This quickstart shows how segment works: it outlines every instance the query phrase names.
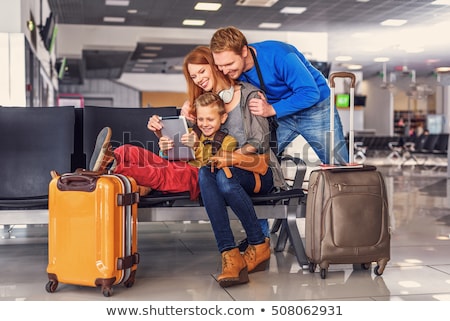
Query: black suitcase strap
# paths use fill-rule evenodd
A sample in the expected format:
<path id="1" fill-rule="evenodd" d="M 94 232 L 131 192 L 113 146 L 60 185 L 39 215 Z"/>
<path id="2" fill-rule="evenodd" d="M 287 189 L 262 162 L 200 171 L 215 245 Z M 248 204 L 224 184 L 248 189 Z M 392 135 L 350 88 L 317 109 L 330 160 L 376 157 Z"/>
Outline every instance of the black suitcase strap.
<path id="1" fill-rule="evenodd" d="M 139 264 L 140 260 L 140 255 L 141 254 L 137 253 L 132 254 L 132 255 L 120 258 L 118 258 L 117 263 L 117 270 L 125 270 L 130 268 L 135 265 Z"/>

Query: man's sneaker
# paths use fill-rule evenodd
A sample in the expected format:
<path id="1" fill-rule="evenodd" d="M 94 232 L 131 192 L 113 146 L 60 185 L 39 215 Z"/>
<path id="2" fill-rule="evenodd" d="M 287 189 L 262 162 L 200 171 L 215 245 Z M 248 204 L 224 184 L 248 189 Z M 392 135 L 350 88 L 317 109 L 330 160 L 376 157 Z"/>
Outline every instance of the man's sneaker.
<path id="1" fill-rule="evenodd" d="M 108 165 L 114 161 L 114 153 L 110 142 L 112 134 L 112 130 L 108 127 L 104 127 L 99 133 L 97 137 L 96 142 L 90 162 L 89 170 L 102 173 L 106 172 Z"/>

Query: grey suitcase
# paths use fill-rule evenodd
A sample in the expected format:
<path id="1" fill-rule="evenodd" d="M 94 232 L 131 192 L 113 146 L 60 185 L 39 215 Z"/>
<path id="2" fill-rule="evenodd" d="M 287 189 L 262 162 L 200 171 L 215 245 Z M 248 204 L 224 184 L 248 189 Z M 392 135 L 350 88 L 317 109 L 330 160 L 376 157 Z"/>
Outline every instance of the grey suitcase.
<path id="1" fill-rule="evenodd" d="M 331 166 L 312 171 L 309 180 L 306 208 L 305 237 L 305 249 L 309 262 L 309 272 L 314 272 L 319 264 L 322 279 L 326 278 L 327 272 L 330 264 L 360 264 L 365 269 L 369 269 L 373 261 L 377 263 L 373 273 L 381 276 L 390 258 L 390 236 L 388 203 L 385 184 L 382 174 L 373 166 Z M 355 75 L 351 73 L 341 72 L 330 75 L 331 97 L 334 97 L 335 78 L 351 78 L 350 97 L 350 113 L 353 114 L 354 102 Z M 350 123 L 349 151 L 353 146 L 353 129 L 352 116 L 350 116 L 351 124 Z M 334 102 L 331 98 L 331 117 L 334 117 Z M 330 130 L 331 142 L 334 130 L 332 122 Z M 330 164 L 333 164 L 332 150 L 330 152 Z M 353 160 L 353 153 L 350 152 L 350 164 Z"/>

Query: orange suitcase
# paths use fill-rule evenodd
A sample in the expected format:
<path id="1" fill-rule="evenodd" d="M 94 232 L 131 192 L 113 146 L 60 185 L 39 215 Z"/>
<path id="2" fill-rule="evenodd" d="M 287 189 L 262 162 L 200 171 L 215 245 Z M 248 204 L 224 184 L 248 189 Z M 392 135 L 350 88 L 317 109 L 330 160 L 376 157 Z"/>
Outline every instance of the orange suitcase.
<path id="1" fill-rule="evenodd" d="M 97 287 L 101 287 L 103 295 L 107 297 L 112 296 L 112 285 L 122 284 L 129 288 L 134 284 L 139 255 L 137 251 L 137 204 L 139 200 L 139 195 L 137 185 L 134 179 L 117 174 L 111 175 L 98 175 L 86 172 L 67 173 L 53 178 L 49 185 L 48 265 L 47 270 L 49 281 L 46 285 L 46 290 L 51 293 L 56 291 L 59 282 L 69 284 Z"/>

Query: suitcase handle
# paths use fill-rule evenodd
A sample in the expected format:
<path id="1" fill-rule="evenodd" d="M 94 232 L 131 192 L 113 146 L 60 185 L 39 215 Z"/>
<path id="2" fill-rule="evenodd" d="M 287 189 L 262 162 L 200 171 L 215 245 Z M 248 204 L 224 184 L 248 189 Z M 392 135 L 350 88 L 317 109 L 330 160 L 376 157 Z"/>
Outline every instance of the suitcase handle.
<path id="1" fill-rule="evenodd" d="M 57 188 L 62 191 L 80 191 L 91 192 L 95 190 L 98 176 L 83 175 L 78 174 L 74 174 L 65 174 L 61 176 L 58 180 L 57 184 Z"/>
<path id="2" fill-rule="evenodd" d="M 351 82 L 350 87 L 350 114 L 349 143 L 349 163 L 352 164 L 354 163 L 354 153 L 353 149 L 354 139 L 354 96 L 356 81 L 356 77 L 354 73 L 346 72 L 334 72 L 329 76 L 330 90 L 330 139 L 329 144 L 330 148 L 329 152 L 330 164 L 333 165 L 335 157 L 334 154 L 334 113 L 335 103 L 334 99 L 335 91 L 335 78 L 350 78 Z"/>
<path id="3" fill-rule="evenodd" d="M 351 80 L 350 88 L 355 88 L 356 82 L 356 78 L 355 74 L 348 72 L 334 72 L 336 73 L 332 73 L 329 78 L 330 86 L 330 87 L 335 88 L 335 78 L 350 78 Z"/>

